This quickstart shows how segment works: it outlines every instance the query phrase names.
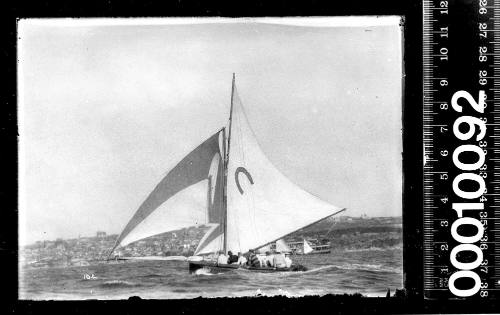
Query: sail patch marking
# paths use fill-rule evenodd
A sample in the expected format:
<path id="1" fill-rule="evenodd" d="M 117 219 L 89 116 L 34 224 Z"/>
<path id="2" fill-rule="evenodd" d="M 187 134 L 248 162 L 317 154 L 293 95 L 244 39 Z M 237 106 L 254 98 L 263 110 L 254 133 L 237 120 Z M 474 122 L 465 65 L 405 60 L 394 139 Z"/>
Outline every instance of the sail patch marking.
<path id="1" fill-rule="evenodd" d="M 254 184 L 253 179 L 249 172 L 243 167 L 238 167 L 235 172 L 235 181 L 238 189 L 241 194 L 245 193 L 244 192 L 239 182 L 239 176 L 238 176 L 240 172 L 244 174 L 245 174 L 249 181 L 252 185 Z"/>

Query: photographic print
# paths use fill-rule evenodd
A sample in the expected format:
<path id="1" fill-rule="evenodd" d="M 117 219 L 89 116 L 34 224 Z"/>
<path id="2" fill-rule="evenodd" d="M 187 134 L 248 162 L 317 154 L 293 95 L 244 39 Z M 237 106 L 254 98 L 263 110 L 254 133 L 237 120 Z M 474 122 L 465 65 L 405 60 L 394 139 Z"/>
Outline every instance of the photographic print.
<path id="1" fill-rule="evenodd" d="M 19 300 L 126 299 L 134 295 L 147 299 L 181 299 L 201 297 L 294 296 L 357 293 L 367 296 L 383 296 L 403 287 L 402 194 L 403 24 L 400 16 L 368 17 L 94 19 L 21 19 L 18 24 L 19 226 Z"/>

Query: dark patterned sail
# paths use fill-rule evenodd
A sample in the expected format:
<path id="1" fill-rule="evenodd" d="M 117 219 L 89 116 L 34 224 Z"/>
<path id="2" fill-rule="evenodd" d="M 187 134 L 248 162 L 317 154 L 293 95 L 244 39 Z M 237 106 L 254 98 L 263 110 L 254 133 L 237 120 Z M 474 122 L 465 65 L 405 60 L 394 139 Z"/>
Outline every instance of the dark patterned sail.
<path id="1" fill-rule="evenodd" d="M 130 243 L 147 237 L 198 224 L 213 223 L 219 223 L 221 219 L 222 205 L 220 184 L 218 179 L 222 176 L 222 162 L 219 143 L 221 131 L 219 131 L 193 150 L 172 169 L 168 173 L 160 182 L 141 205 L 124 229 L 117 240 L 114 248 L 118 246 L 124 246 Z M 189 200 L 190 191 L 200 185 L 207 187 L 208 176 L 212 176 L 213 189 L 208 208 L 204 207 L 198 211 L 194 211 L 195 209 L 178 206 L 175 201 L 184 199 Z"/>

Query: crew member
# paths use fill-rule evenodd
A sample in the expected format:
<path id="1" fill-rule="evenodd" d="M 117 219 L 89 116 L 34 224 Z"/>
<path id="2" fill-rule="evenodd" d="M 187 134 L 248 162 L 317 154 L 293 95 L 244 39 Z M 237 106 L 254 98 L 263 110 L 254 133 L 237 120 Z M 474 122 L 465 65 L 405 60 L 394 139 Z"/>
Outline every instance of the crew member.
<path id="1" fill-rule="evenodd" d="M 238 258 L 237 263 L 240 265 L 245 265 L 247 262 L 247 258 L 244 256 L 243 256 L 241 252 L 238 252 Z"/>
<path id="2" fill-rule="evenodd" d="M 275 252 L 277 253 L 273 255 L 273 267 L 278 268 L 286 268 L 285 254 L 284 256 L 284 254 L 280 252 Z"/>
<path id="3" fill-rule="evenodd" d="M 249 266 L 254 267 L 260 267 L 260 264 L 259 259 L 255 253 L 254 250 L 250 250 L 249 254 L 249 258 L 247 262 Z"/>
<path id="4" fill-rule="evenodd" d="M 285 253 L 285 260 L 286 268 L 290 268 L 292 264 L 292 261 L 290 257 L 290 253 Z"/>
<path id="5" fill-rule="evenodd" d="M 233 254 L 232 251 L 228 251 L 228 262 L 226 263 L 230 264 L 238 262 L 238 256 Z"/>
<path id="6" fill-rule="evenodd" d="M 228 264 L 228 256 L 227 256 L 221 251 L 219 251 L 219 255 L 217 260 L 217 264 Z"/>
<path id="7" fill-rule="evenodd" d="M 266 254 L 264 262 L 265 267 L 273 267 L 273 256 L 270 251 L 266 251 L 266 253 L 264 254 Z"/>

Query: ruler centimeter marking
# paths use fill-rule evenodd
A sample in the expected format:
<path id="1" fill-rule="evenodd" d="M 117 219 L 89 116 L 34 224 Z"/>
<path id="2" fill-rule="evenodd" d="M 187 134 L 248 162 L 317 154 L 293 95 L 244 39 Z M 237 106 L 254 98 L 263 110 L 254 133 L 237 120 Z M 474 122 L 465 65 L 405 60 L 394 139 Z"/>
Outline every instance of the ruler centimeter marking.
<path id="1" fill-rule="evenodd" d="M 422 109 L 423 129 L 423 273 L 424 297 L 428 299 L 488 299 L 500 297 L 500 196 L 500 149 L 500 64 L 500 0 L 476 0 L 465 3 L 443 0 L 423 0 L 423 105 Z M 458 212 L 452 209 L 452 203 L 483 203 L 484 210 L 468 211 L 467 217 L 476 219 L 485 230 L 480 239 L 463 246 L 452 233 L 452 227 L 458 219 Z M 480 168 L 464 171 L 457 167 L 453 152 L 463 144 L 479 147 L 484 153 L 484 162 Z M 477 141 L 473 140 L 479 132 L 465 142 L 457 138 L 454 128 L 455 121 L 462 116 L 471 116 L 483 121 L 486 132 L 484 137 Z M 480 197 L 468 200 L 456 194 L 456 189 L 474 190 L 474 185 L 454 187 L 452 183 L 463 172 L 476 174 L 484 179 L 485 190 Z M 474 112 L 464 99 L 459 104 L 464 107 L 463 112 L 457 112 L 451 98 L 459 90 L 467 91 L 479 104 L 479 91 L 483 90 L 486 95 L 484 113 Z M 470 248 L 475 245 L 480 250 L 482 257 L 470 250 L 461 251 L 454 256 L 456 261 L 452 262 L 452 252 L 459 246 Z M 479 227 L 471 228 L 471 224 L 466 224 L 465 230 L 456 229 L 456 233 L 471 236 L 479 233 Z M 472 273 L 478 276 L 479 282 L 477 286 Z M 468 129 L 461 126 L 459 132 L 466 133 Z M 457 261 L 462 262 L 463 269 L 457 268 Z M 455 273 L 459 280 L 450 280 Z M 463 267 L 475 265 L 472 269 Z"/>

